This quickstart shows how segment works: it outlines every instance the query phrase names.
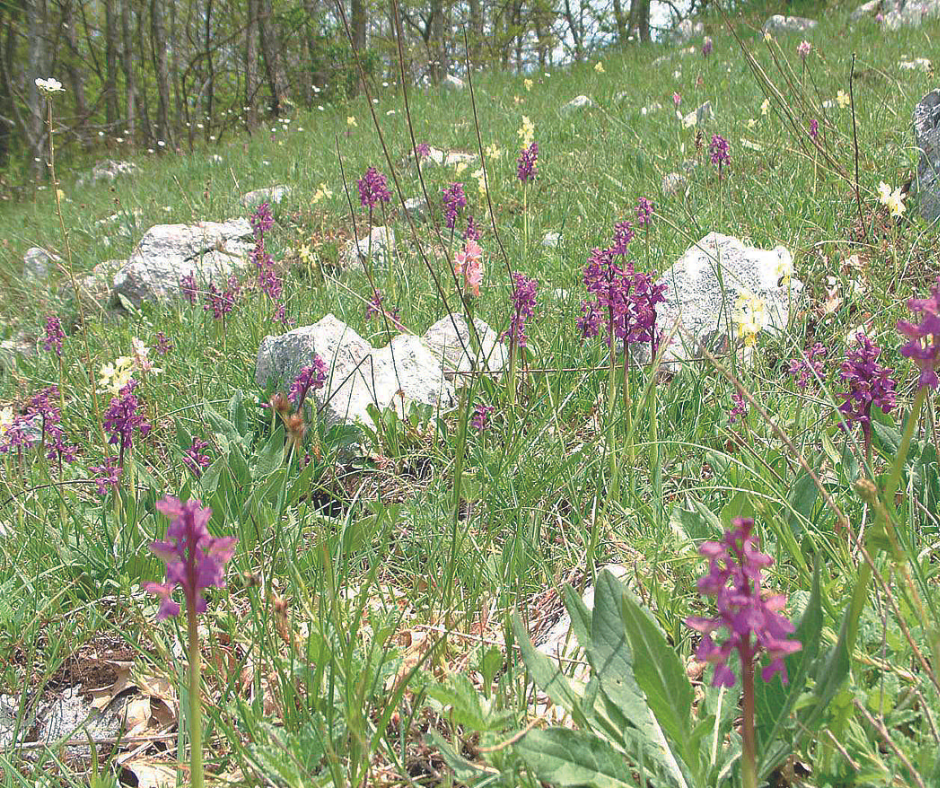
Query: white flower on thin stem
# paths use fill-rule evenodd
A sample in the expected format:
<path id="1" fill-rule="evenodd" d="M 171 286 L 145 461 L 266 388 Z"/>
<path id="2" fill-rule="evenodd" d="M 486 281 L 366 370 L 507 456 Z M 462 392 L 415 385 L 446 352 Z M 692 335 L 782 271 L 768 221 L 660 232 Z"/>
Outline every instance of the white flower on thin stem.
<path id="1" fill-rule="evenodd" d="M 38 89 L 43 92 L 48 94 L 65 91 L 62 84 L 54 78 L 51 77 L 47 79 L 36 78 L 35 83 Z"/>

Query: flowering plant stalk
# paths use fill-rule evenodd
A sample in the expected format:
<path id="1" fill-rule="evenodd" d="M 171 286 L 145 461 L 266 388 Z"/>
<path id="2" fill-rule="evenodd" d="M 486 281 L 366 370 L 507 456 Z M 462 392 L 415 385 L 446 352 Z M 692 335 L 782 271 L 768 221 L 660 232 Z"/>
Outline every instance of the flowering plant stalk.
<path id="1" fill-rule="evenodd" d="M 52 94 L 62 90 L 61 83 L 51 77 L 47 80 L 37 79 L 36 83 L 40 90 L 47 94 L 47 118 L 49 146 L 49 165 L 56 205 L 56 211 L 65 246 L 67 266 L 70 282 L 79 312 L 85 354 L 86 368 L 91 375 L 94 368 L 92 364 L 87 332 L 87 321 L 85 315 L 84 305 L 75 276 L 69 233 L 65 226 L 61 203 L 61 194 L 56 177 Z M 102 446 L 105 442 L 100 409 L 93 377 L 89 380 L 95 420 L 98 425 Z"/>
<path id="2" fill-rule="evenodd" d="M 186 608 L 188 632 L 190 761 L 190 785 L 194 788 L 202 788 L 204 782 L 201 713 L 201 659 L 198 631 L 198 614 L 207 611 L 207 604 L 202 595 L 203 590 L 210 587 L 225 588 L 224 565 L 232 558 L 237 540 L 233 537 L 212 537 L 206 527 L 213 511 L 208 507 L 202 508 L 200 500 L 191 500 L 185 503 L 174 497 L 168 496 L 156 504 L 158 511 L 173 519 L 167 530 L 167 541 L 154 541 L 150 547 L 151 551 L 166 564 L 166 576 L 163 583 L 148 582 L 143 589 L 161 600 L 156 618 L 158 622 L 179 615 L 182 607 L 171 598 L 177 584 L 182 587 Z"/>

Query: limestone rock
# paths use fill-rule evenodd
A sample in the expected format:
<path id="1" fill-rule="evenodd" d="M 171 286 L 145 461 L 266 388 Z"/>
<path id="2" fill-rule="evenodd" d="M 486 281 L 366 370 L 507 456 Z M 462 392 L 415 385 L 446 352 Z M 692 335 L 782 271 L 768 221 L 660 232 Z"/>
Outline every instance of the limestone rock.
<path id="1" fill-rule="evenodd" d="M 125 264 L 114 276 L 113 285 L 115 293 L 123 296 L 136 306 L 145 301 L 170 298 L 180 294 L 179 279 L 192 273 L 201 287 L 212 281 L 221 282 L 244 265 L 252 245 L 246 239 L 253 234 L 247 219 L 231 219 L 223 223 L 201 222 L 192 225 L 178 224 L 153 226 L 146 232 Z"/>
<path id="2" fill-rule="evenodd" d="M 541 244 L 543 247 L 550 248 L 555 248 L 559 245 L 562 235 L 558 232 L 547 232 L 543 237 Z"/>
<path id="3" fill-rule="evenodd" d="M 792 256 L 781 245 L 770 251 L 748 246 L 737 238 L 717 233 L 710 233 L 688 249 L 677 262 L 664 272 L 658 281 L 667 285 L 665 304 L 659 305 L 657 323 L 661 331 L 669 334 L 678 320 L 678 329 L 664 355 L 665 361 L 679 361 L 698 356 L 703 345 L 712 349 L 722 348 L 728 343 L 728 329 L 732 327 L 739 294 L 750 293 L 762 300 L 766 316 L 765 331 L 783 331 L 787 326 L 790 312 L 802 290 L 802 283 L 792 278 L 789 285 L 781 281 L 784 274 L 792 272 Z"/>
<path id="4" fill-rule="evenodd" d="M 919 70 L 928 73 L 932 70 L 932 64 L 930 60 L 926 58 L 915 58 L 911 61 L 905 60 L 898 61 L 898 69 L 908 71 Z"/>
<path id="5" fill-rule="evenodd" d="M 818 22 L 811 19 L 777 14 L 770 17 L 763 25 L 762 30 L 766 33 L 776 34 L 787 33 L 803 33 L 813 29 L 817 26 Z"/>
<path id="6" fill-rule="evenodd" d="M 916 178 L 911 187 L 918 195 L 920 215 L 928 222 L 936 222 L 940 216 L 940 89 L 935 89 L 926 95 L 916 106 L 913 113 L 913 120 L 916 144 L 921 152 Z"/>
<path id="7" fill-rule="evenodd" d="M 592 108 L 596 106 L 593 100 L 587 96 L 583 95 L 579 95 L 561 107 L 561 111 L 565 113 L 569 113 L 576 110 Z"/>
<path id="8" fill-rule="evenodd" d="M 425 332 L 424 339 L 433 351 L 436 358 L 444 361 L 447 378 L 456 378 L 457 385 L 461 385 L 465 382 L 463 373 L 469 373 L 473 368 L 473 361 L 476 357 L 471 340 L 469 328 L 463 315 L 455 314 L 440 319 Z M 508 365 L 508 351 L 485 321 L 475 317 L 474 325 L 480 338 L 483 368 L 495 373 L 504 370 Z"/>
<path id="9" fill-rule="evenodd" d="M 686 178 L 683 174 L 676 172 L 672 172 L 665 175 L 662 180 L 661 185 L 662 192 L 666 195 L 673 196 L 679 193 L 685 189 L 688 183 Z"/>
<path id="10" fill-rule="evenodd" d="M 475 154 L 458 151 L 448 151 L 444 160 L 444 166 L 451 166 L 455 167 L 461 164 L 469 166 L 476 163 L 479 157 Z"/>
<path id="11" fill-rule="evenodd" d="M 141 171 L 137 165 L 131 162 L 107 159 L 95 165 L 90 172 L 80 178 L 77 183 L 79 187 L 94 185 L 103 180 L 110 182 L 114 181 L 118 176 L 127 175 L 139 175 Z"/>
<path id="12" fill-rule="evenodd" d="M 290 187 L 283 185 L 276 185 L 276 186 L 254 190 L 246 193 L 241 198 L 241 202 L 244 207 L 253 209 L 264 202 L 271 204 L 278 204 L 286 197 L 290 195 L 291 191 Z"/>
<path id="13" fill-rule="evenodd" d="M 23 274 L 25 279 L 37 283 L 45 281 L 50 275 L 57 264 L 62 262 L 61 258 L 39 247 L 32 247 L 25 252 L 23 263 Z"/>
<path id="14" fill-rule="evenodd" d="M 574 634 L 570 632 L 572 622 L 569 614 L 565 611 L 559 620 L 544 634 L 536 638 L 536 648 L 545 655 L 554 658 L 572 658 L 583 644 L 579 644 Z M 603 571 L 608 571 L 619 579 L 627 575 L 629 570 L 624 565 L 612 564 L 599 568 L 598 575 Z M 582 601 L 589 610 L 594 610 L 595 585 L 589 585 L 582 595 Z"/>
<path id="15" fill-rule="evenodd" d="M 880 9 L 883 0 L 870 0 L 854 10 L 849 17 L 850 22 L 856 22 L 863 18 L 876 16 Z"/>
<path id="16" fill-rule="evenodd" d="M 26 358 L 34 356 L 37 350 L 37 346 L 36 341 L 21 333 L 11 339 L 4 340 L 0 341 L 0 370 L 9 370 L 15 367 L 19 358 Z"/>
<path id="17" fill-rule="evenodd" d="M 349 241 L 340 254 L 339 261 L 340 267 L 345 270 L 363 270 L 364 261 L 370 259 L 373 266 L 384 267 L 390 263 L 390 254 L 395 248 L 395 233 L 391 228 L 381 227 L 373 227 L 368 235 L 356 241 Z"/>
<path id="18" fill-rule="evenodd" d="M 329 424 L 361 424 L 374 427 L 368 408 L 371 404 L 381 410 L 393 406 L 400 415 L 405 414 L 410 403 L 430 405 L 448 410 L 456 405 L 456 396 L 452 385 L 445 379 L 441 364 L 427 344 L 417 336 L 397 335 L 385 348 L 375 349 L 352 329 L 329 313 L 315 325 L 295 329 L 280 336 L 267 336 L 260 345 L 256 362 L 255 380 L 260 387 L 272 382 L 280 391 L 286 391 L 294 378 L 318 355 L 328 366 L 327 384 L 312 394 L 318 409 Z"/>
<path id="19" fill-rule="evenodd" d="M 710 101 L 706 101 L 696 109 L 684 116 L 682 122 L 684 127 L 689 128 L 699 125 L 703 125 L 708 121 L 713 118 L 714 115 Z"/>
<path id="20" fill-rule="evenodd" d="M 896 3 L 887 3 L 889 9 L 884 14 L 883 26 L 887 30 L 896 30 L 902 27 L 919 27 L 924 20 L 940 16 L 940 0 L 901 0 Z"/>
<path id="21" fill-rule="evenodd" d="M 456 91 L 462 90 L 466 87 L 464 81 L 460 78 L 454 75 L 448 74 L 444 79 L 442 83 L 445 88 L 449 90 Z"/>
<path id="22" fill-rule="evenodd" d="M 413 197 L 404 200 L 404 212 L 416 223 L 421 223 L 427 220 L 428 216 L 428 207 L 424 197 Z"/>

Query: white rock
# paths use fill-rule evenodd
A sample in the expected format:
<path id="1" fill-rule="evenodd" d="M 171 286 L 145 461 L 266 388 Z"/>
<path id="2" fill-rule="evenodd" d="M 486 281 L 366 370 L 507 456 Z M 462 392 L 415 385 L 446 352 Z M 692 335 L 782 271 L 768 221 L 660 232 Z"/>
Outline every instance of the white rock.
<path id="1" fill-rule="evenodd" d="M 690 128 L 704 123 L 713 118 L 714 115 L 710 101 L 706 101 L 696 109 L 684 116 L 682 122 L 684 127 Z"/>
<path id="2" fill-rule="evenodd" d="M 886 7 L 891 8 L 884 13 L 883 27 L 887 30 L 896 30 L 902 27 L 919 27 L 924 20 L 940 16 L 940 0 L 903 0 L 902 2 L 886 3 Z"/>
<path id="3" fill-rule="evenodd" d="M 413 197 L 404 200 L 404 211 L 414 222 L 418 223 L 426 221 L 428 217 L 428 207 L 427 203 L 423 197 Z"/>
<path id="4" fill-rule="evenodd" d="M 444 160 L 444 166 L 451 166 L 455 167 L 462 163 L 468 166 L 477 162 L 478 158 L 476 154 L 457 151 L 448 151 Z"/>
<path id="5" fill-rule="evenodd" d="M 911 189 L 917 194 L 920 213 L 925 220 L 932 223 L 940 219 L 940 87 L 925 95 L 914 109 L 913 118 L 916 145 L 921 152 L 917 174 Z"/>
<path id="6" fill-rule="evenodd" d="M 573 658 L 581 646 L 572 632 L 569 636 L 572 622 L 570 616 L 566 611 L 547 633 L 539 638 L 536 647 L 542 653 L 553 658 Z M 598 569 L 598 575 L 603 571 L 609 571 L 619 579 L 629 574 L 626 566 L 611 564 Z M 594 611 L 595 585 L 589 585 L 582 595 L 582 601 L 588 609 Z"/>
<path id="7" fill-rule="evenodd" d="M 454 75 L 448 74 L 444 79 L 442 83 L 446 89 L 456 91 L 462 90 L 466 87 L 464 81 L 460 78 Z"/>
<path id="8" fill-rule="evenodd" d="M 687 185 L 687 178 L 682 174 L 677 172 L 673 172 L 665 175 L 662 180 L 661 185 L 662 192 L 667 195 L 673 196 L 684 190 Z"/>
<path id="9" fill-rule="evenodd" d="M 811 19 L 777 14 L 770 17 L 764 24 L 762 28 L 764 32 L 773 34 L 798 32 L 803 33 L 816 27 L 819 22 Z"/>
<path id="10" fill-rule="evenodd" d="M 474 368 L 473 361 L 477 356 L 472 345 L 469 328 L 463 315 L 455 314 L 440 319 L 425 332 L 424 339 L 432 350 L 436 358 L 442 359 L 445 365 L 445 373 L 450 380 L 456 377 L 457 386 L 466 383 L 466 376 L 458 373 L 468 373 Z M 508 352 L 505 346 L 499 341 L 496 333 L 481 319 L 475 317 L 474 322 L 480 340 L 483 368 L 493 373 L 500 372 L 508 366 Z"/>
<path id="11" fill-rule="evenodd" d="M 916 58 L 911 61 L 903 60 L 899 61 L 898 66 L 899 69 L 908 71 L 919 70 L 928 73 L 932 70 L 932 64 L 930 60 L 926 58 Z"/>
<path id="12" fill-rule="evenodd" d="M 113 290 L 136 305 L 148 300 L 163 299 L 180 295 L 179 279 L 192 273 L 201 287 L 206 286 L 210 281 L 221 282 L 233 273 L 245 266 L 252 245 L 247 239 L 253 235 L 248 219 L 240 218 L 221 223 L 201 222 L 192 225 L 178 224 L 153 226 L 146 232 L 125 264 L 113 278 Z"/>
<path id="13" fill-rule="evenodd" d="M 241 202 L 244 207 L 249 208 L 255 208 L 263 202 L 267 202 L 270 204 L 278 204 L 286 197 L 290 195 L 291 191 L 290 187 L 283 185 L 277 185 L 272 187 L 258 189 L 248 192 L 241 197 Z"/>
<path id="14" fill-rule="evenodd" d="M 873 17 L 878 13 L 882 3 L 882 0 L 869 0 L 869 1 L 855 9 L 850 16 L 850 22 L 856 22 L 865 17 Z"/>
<path id="15" fill-rule="evenodd" d="M 714 351 L 727 345 L 729 327 L 733 327 L 733 318 L 739 293 L 749 292 L 763 301 L 767 319 L 766 331 L 783 331 L 787 327 L 791 307 L 796 307 L 803 286 L 797 279 L 791 279 L 789 285 L 780 282 L 782 272 L 792 271 L 792 256 L 782 245 L 769 251 L 749 246 L 736 238 L 716 233 L 710 233 L 688 249 L 657 281 L 667 285 L 666 301 L 658 307 L 657 326 L 667 335 L 678 320 L 679 328 L 664 355 L 665 361 L 679 361 L 699 356 L 703 344 Z"/>
<path id="16" fill-rule="evenodd" d="M 423 340 L 411 335 L 397 335 L 385 348 L 375 349 L 352 329 L 330 314 L 314 325 L 295 329 L 280 336 L 267 336 L 260 345 L 256 362 L 255 380 L 260 387 L 272 382 L 280 390 L 285 391 L 304 366 L 311 364 L 317 354 L 328 366 L 327 385 L 311 394 L 327 424 L 359 424 L 375 427 L 368 410 L 370 405 L 382 410 L 392 406 L 401 417 L 407 413 L 410 403 L 430 405 L 445 410 L 453 409 L 457 401 L 453 386 L 445 378 L 441 363 Z"/>
<path id="17" fill-rule="evenodd" d="M 94 185 L 100 181 L 105 180 L 112 183 L 118 176 L 127 175 L 139 175 L 141 171 L 137 165 L 131 162 L 123 161 L 118 161 L 107 159 L 95 165 L 90 172 L 83 176 L 78 181 L 78 186 Z"/>
<path id="18" fill-rule="evenodd" d="M 373 227 L 368 235 L 362 238 L 358 242 L 350 241 L 342 251 L 339 260 L 340 268 L 350 270 L 363 270 L 364 261 L 371 259 L 371 265 L 379 267 L 386 267 L 390 261 L 390 253 L 394 251 L 395 243 L 395 233 L 391 228 L 381 227 Z"/>
<path id="19" fill-rule="evenodd" d="M 562 235 L 558 232 L 548 232 L 544 235 L 541 243 L 543 247 L 554 248 L 558 246 L 561 240 Z"/>
<path id="20" fill-rule="evenodd" d="M 561 112 L 570 112 L 575 110 L 596 107 L 594 101 L 587 96 L 583 95 L 579 95 L 561 107 Z"/>
<path id="21" fill-rule="evenodd" d="M 23 274 L 25 279 L 38 283 L 47 279 L 57 264 L 62 262 L 61 258 L 39 247 L 32 247 L 26 251 L 23 261 Z"/>

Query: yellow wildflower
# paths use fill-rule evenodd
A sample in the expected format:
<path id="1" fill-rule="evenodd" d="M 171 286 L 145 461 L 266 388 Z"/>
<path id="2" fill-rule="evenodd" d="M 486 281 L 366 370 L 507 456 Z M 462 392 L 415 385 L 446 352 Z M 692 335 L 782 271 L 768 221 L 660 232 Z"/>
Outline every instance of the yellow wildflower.
<path id="1" fill-rule="evenodd" d="M 526 78 L 523 82 L 525 89 L 528 93 L 532 88 L 534 83 L 532 79 Z"/>
<path id="2" fill-rule="evenodd" d="M 746 127 L 749 129 L 754 129 L 757 125 L 758 121 L 756 119 L 752 118 L 746 122 Z"/>
<path id="3" fill-rule="evenodd" d="M 901 188 L 899 187 L 893 191 L 886 183 L 882 182 L 878 186 L 879 200 L 883 206 L 888 208 L 893 217 L 898 218 L 902 216 L 906 210 L 904 203 L 904 196 L 901 192 Z"/>
<path id="4" fill-rule="evenodd" d="M 602 62 L 599 61 L 594 67 L 595 72 L 601 74 L 605 73 L 605 70 Z"/>
<path id="5" fill-rule="evenodd" d="M 100 377 L 99 382 L 103 391 L 112 394 L 112 396 L 117 396 L 122 388 L 126 386 L 132 376 L 134 369 L 134 361 L 129 357 L 120 357 L 113 363 L 109 363 L 102 366 L 99 371 Z"/>
<path id="6" fill-rule="evenodd" d="M 756 345 L 757 335 L 769 324 L 765 301 L 748 290 L 744 289 L 738 294 L 733 315 L 736 337 L 743 340 L 745 346 L 750 347 Z"/>
<path id="7" fill-rule="evenodd" d="M 312 203 L 316 204 L 322 200 L 332 198 L 333 192 L 324 183 L 320 183 L 319 186 L 312 199 Z"/>
<path id="8" fill-rule="evenodd" d="M 495 142 L 486 148 L 486 154 L 488 158 L 495 159 L 499 158 L 503 153 Z"/>
<path id="9" fill-rule="evenodd" d="M 455 174 L 459 176 L 467 169 L 467 165 L 466 161 L 459 161 L 455 167 Z"/>
<path id="10" fill-rule="evenodd" d="M 0 409 L 0 436 L 4 435 L 12 425 L 14 420 L 14 415 L 12 407 L 7 407 Z"/>
<path id="11" fill-rule="evenodd" d="M 358 125 L 356 118 L 353 116 L 348 116 L 347 119 L 347 125 L 351 127 L 357 127 Z"/>
<path id="12" fill-rule="evenodd" d="M 482 167 L 470 175 L 477 181 L 477 183 L 479 194 L 481 198 L 485 196 L 487 190 L 484 170 Z"/>
<path id="13" fill-rule="evenodd" d="M 769 115 L 770 105 L 769 99 L 765 99 L 761 105 L 761 115 L 764 116 Z"/>
<path id="14" fill-rule="evenodd" d="M 523 148 L 529 148 L 534 140 L 534 133 L 535 129 L 534 125 L 527 116 L 522 116 L 522 125 L 517 131 L 517 135 L 521 138 Z"/>
<path id="15" fill-rule="evenodd" d="M 839 90 L 836 97 L 836 100 L 840 108 L 845 108 L 849 106 L 851 102 L 850 97 L 843 90 Z"/>

